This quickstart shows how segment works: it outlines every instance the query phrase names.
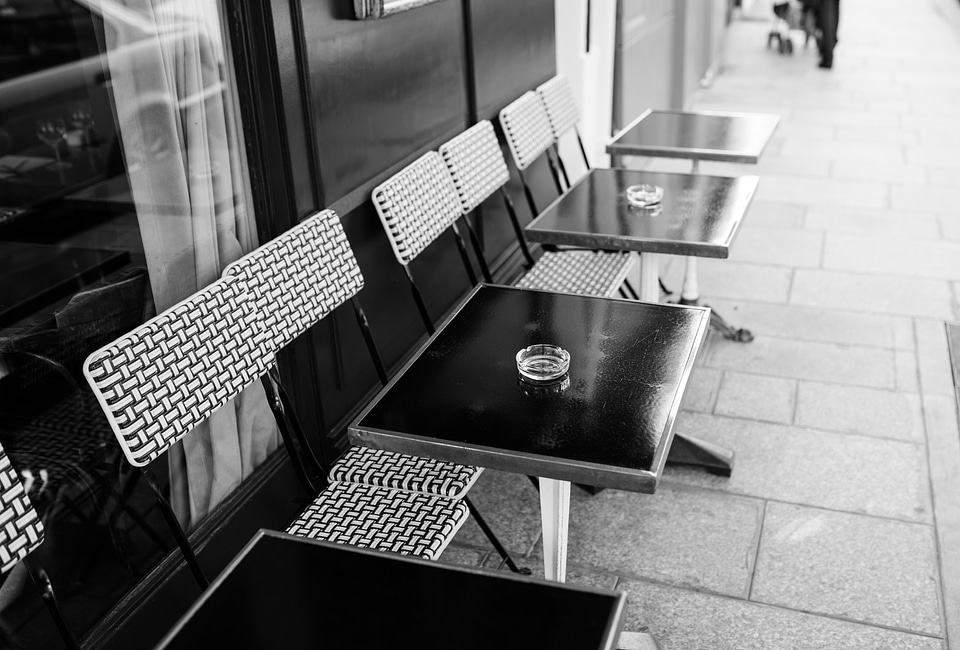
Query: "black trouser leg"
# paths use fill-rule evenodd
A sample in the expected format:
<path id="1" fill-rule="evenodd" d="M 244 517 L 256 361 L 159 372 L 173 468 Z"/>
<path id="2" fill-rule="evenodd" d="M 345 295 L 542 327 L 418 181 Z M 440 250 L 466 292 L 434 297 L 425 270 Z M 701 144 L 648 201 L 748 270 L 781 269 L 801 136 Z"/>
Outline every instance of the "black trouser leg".
<path id="1" fill-rule="evenodd" d="M 821 64 L 822 67 L 832 67 L 833 59 L 833 53 L 837 40 L 837 35 L 839 16 L 839 0 L 821 0 L 819 12 L 819 16 L 822 33 L 820 44 Z"/>

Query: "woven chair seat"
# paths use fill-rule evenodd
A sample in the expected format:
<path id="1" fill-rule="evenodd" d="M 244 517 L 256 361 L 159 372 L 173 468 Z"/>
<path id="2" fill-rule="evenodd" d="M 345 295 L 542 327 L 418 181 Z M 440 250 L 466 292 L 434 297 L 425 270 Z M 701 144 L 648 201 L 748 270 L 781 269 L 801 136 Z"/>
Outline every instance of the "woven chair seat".
<path id="1" fill-rule="evenodd" d="M 329 480 L 370 485 L 456 499 L 462 498 L 473 485 L 482 472 L 482 468 L 364 447 L 351 447 L 331 468 L 328 474 Z"/>
<path id="2" fill-rule="evenodd" d="M 309 505 L 287 529 L 287 533 L 308 538 L 437 560 L 468 517 L 468 509 L 462 501 L 353 483 L 333 482 Z"/>
<path id="3" fill-rule="evenodd" d="M 612 297 L 617 295 L 619 289 L 634 263 L 634 257 L 625 253 L 593 252 L 589 251 L 567 251 L 560 253 L 546 251 L 529 272 L 515 283 L 516 287 L 603 297 Z"/>

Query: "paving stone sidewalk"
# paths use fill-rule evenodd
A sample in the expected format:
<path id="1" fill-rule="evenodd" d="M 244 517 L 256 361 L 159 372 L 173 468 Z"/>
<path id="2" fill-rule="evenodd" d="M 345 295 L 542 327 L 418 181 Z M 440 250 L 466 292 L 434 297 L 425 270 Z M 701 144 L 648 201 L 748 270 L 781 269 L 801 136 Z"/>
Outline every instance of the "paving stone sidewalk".
<path id="1" fill-rule="evenodd" d="M 669 468 L 656 496 L 607 490 L 594 497 L 574 489 L 570 528 L 570 581 L 623 590 L 629 595 L 625 630 L 652 632 L 663 650 L 775 648 L 960 648 L 960 439 L 943 322 L 960 318 L 960 9 L 955 0 L 842 0 L 839 43 L 832 71 L 819 70 L 814 45 L 805 50 L 799 33 L 793 57 L 766 49 L 767 21 L 737 20 L 730 29 L 723 68 L 711 87 L 696 94 L 690 109 L 780 113 L 780 126 L 758 166 L 701 163 L 701 174 L 759 174 L 760 189 L 729 260 L 701 260 L 701 294 L 732 323 L 753 330 L 755 342 L 740 345 L 713 335 L 697 366 L 676 429 L 734 449 L 737 457 L 733 478 L 723 479 L 696 470 Z M 538 572 L 541 552 L 537 495 L 526 478 L 488 470 L 471 494 L 510 548 Z M 444 560 L 493 567 L 497 560 L 473 522 L 459 534 Z M 669 171 L 689 171 L 685 161 L 632 159 L 633 166 Z M 674 262 L 663 277 L 669 287 L 679 288 L 683 265 Z"/>

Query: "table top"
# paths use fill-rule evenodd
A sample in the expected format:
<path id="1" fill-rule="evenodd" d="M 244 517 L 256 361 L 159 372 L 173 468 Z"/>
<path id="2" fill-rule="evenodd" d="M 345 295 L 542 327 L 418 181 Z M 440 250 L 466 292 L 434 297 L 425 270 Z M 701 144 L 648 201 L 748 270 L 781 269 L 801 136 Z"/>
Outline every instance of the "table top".
<path id="1" fill-rule="evenodd" d="M 559 197 L 525 228 L 525 234 L 530 241 L 550 244 L 582 246 L 601 250 L 623 250 L 705 257 L 726 258 L 744 216 L 756 192 L 759 180 L 757 176 L 726 177 L 648 172 L 618 169 L 593 169 L 567 192 Z M 659 209 L 637 209 L 627 202 L 625 188 L 635 184 L 655 184 L 665 189 Z"/>
<path id="2" fill-rule="evenodd" d="M 615 649 L 626 597 L 622 593 L 547 581 L 531 577 L 451 565 L 302 538 L 271 531 L 260 531 L 156 647 L 168 650 L 179 648 L 446 648 L 481 649 L 576 648 L 610 650 Z"/>
<path id="3" fill-rule="evenodd" d="M 673 436 L 674 419 L 709 322 L 709 310 L 481 284 L 348 428 L 354 444 L 537 476 L 648 493 L 656 490 Z M 515 356 L 520 349 L 538 343 L 554 343 L 571 353 L 567 386 L 534 387 L 519 380 Z"/>
<path id="4" fill-rule="evenodd" d="M 688 112 L 672 110 L 648 110 L 621 131 L 607 146 L 607 153 L 615 155 L 637 155 L 756 164 L 780 120 L 779 115 L 759 113 Z"/>

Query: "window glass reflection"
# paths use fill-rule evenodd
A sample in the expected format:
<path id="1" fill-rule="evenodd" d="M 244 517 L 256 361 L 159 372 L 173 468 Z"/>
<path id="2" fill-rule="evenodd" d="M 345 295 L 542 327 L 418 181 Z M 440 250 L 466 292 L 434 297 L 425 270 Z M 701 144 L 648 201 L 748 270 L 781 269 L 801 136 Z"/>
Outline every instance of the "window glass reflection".
<path id="1" fill-rule="evenodd" d="M 216 279 L 224 266 L 258 244 L 243 161 L 242 134 L 232 93 L 231 71 L 221 29 L 223 13 L 215 0 L 0 0 L 0 270 L 0 438 L 44 521 L 48 535 L 40 552 L 73 630 L 81 636 L 175 545 L 146 486 L 123 460 L 112 434 L 82 376 L 81 365 L 86 355 Z M 194 527 L 277 447 L 277 434 L 259 386 L 217 414 L 154 470 L 162 480 L 185 527 Z M 0 582 L 0 647 L 56 647 L 57 634 L 18 566 Z"/>

